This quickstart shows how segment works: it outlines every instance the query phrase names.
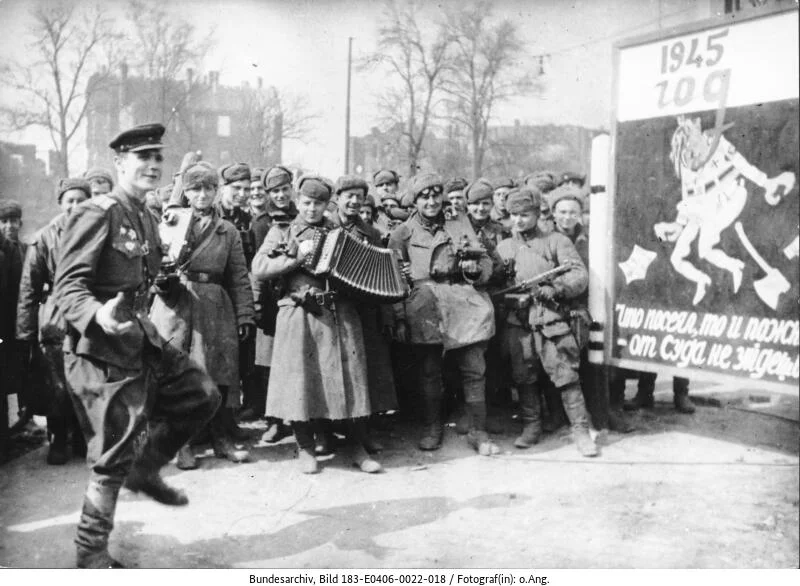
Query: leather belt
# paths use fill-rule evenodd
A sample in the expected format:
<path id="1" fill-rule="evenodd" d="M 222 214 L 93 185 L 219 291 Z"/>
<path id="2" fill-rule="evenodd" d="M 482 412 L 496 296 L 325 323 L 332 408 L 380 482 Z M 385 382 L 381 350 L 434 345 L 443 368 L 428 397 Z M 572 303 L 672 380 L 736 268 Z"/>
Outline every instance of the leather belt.
<path id="1" fill-rule="evenodd" d="M 200 283 L 208 283 L 220 285 L 223 283 L 223 275 L 219 274 L 194 271 L 185 271 L 184 273 L 185 277 L 188 281 Z"/>

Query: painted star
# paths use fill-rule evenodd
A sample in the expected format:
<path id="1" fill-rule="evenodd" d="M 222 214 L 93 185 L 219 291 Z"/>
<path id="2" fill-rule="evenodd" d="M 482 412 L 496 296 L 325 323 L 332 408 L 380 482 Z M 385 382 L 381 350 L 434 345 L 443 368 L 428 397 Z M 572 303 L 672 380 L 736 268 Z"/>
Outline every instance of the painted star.
<path id="1" fill-rule="evenodd" d="M 635 244 L 628 260 L 618 263 L 625 276 L 627 284 L 639 279 L 644 280 L 648 269 L 650 265 L 657 257 L 657 253 L 643 248 Z"/>

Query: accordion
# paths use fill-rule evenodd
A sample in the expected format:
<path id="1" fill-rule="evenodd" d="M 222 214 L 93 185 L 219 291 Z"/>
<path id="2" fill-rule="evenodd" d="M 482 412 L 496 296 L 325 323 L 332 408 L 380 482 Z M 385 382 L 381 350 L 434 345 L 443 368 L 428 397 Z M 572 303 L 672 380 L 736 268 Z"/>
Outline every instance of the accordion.
<path id="1" fill-rule="evenodd" d="M 401 269 L 399 257 L 395 251 L 378 247 L 360 240 L 341 228 L 329 231 L 315 230 L 313 251 L 305 258 L 303 267 L 314 275 L 331 279 L 335 289 L 343 291 L 365 300 L 380 303 L 393 303 L 406 298 L 410 292 L 410 287 Z"/>

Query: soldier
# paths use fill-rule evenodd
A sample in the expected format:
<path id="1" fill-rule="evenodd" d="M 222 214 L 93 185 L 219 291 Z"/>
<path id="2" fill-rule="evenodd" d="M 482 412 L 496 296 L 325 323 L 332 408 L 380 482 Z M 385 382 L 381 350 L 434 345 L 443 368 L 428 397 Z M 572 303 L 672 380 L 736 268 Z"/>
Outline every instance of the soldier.
<path id="1" fill-rule="evenodd" d="M 450 203 L 450 205 L 456 213 L 466 214 L 467 210 L 467 198 L 464 191 L 467 186 L 467 182 L 465 179 L 457 177 L 446 182 L 444 188 L 445 194 Z"/>
<path id="2" fill-rule="evenodd" d="M 18 342 L 15 337 L 18 301 L 23 265 L 28 245 L 20 240 L 19 235 L 22 224 L 22 209 L 18 201 L 5 199 L 0 201 L 0 236 L 4 241 L 4 253 L 8 264 L 6 285 L 7 297 L 4 305 L 0 307 L 0 338 L 3 342 L 0 346 L 0 369 L 3 373 L 3 392 L 9 395 L 16 394 L 20 411 L 20 419 L 29 420 L 34 413 L 28 411 L 27 404 L 29 354 L 27 344 Z"/>
<path id="3" fill-rule="evenodd" d="M 393 326 L 393 313 L 390 305 L 378 305 L 362 302 L 357 305 L 362 324 L 365 347 L 369 349 L 367 360 L 367 375 L 372 413 L 383 413 L 398 408 L 388 341 L 391 340 L 391 326 Z M 368 184 L 358 176 L 346 175 L 337 180 L 336 189 L 338 213 L 332 220 L 333 224 L 344 229 L 357 238 L 376 246 L 381 246 L 381 236 L 377 229 L 365 223 L 360 216 L 360 210 L 367 196 Z M 381 446 L 368 435 L 365 428 L 363 435 L 367 452 L 374 453 L 381 450 Z"/>
<path id="4" fill-rule="evenodd" d="M 593 422 L 597 429 L 606 428 L 623 433 L 630 433 L 633 429 L 626 419 L 623 412 L 624 392 L 609 395 L 609 389 L 604 378 L 603 367 L 588 362 L 588 332 L 592 319 L 588 310 L 588 289 L 581 294 L 571 299 L 569 304 L 572 329 L 580 350 L 580 374 L 585 400 Z M 578 252 L 585 266 L 589 267 L 589 251 L 588 232 L 580 222 L 584 199 L 579 188 L 571 181 L 567 181 L 549 194 L 549 206 L 553 211 L 555 223 L 555 231 L 568 237 Z"/>
<path id="5" fill-rule="evenodd" d="M 65 379 L 62 346 L 66 332 L 66 325 L 56 305 L 56 300 L 52 294 L 57 254 L 64 227 L 72 210 L 79 204 L 91 197 L 91 188 L 86 179 L 60 179 L 57 190 L 58 203 L 62 212 L 37 234 L 32 245 L 28 248 L 22 273 L 16 325 L 16 337 L 22 343 L 30 347 L 33 355 L 44 368 L 35 386 L 41 389 L 36 400 L 32 397 L 31 403 L 37 403 L 36 413 L 47 415 L 47 426 L 50 445 L 46 460 L 49 465 L 64 465 L 68 460 L 67 448 L 70 431 L 72 436 L 73 455 L 81 457 L 86 456 L 86 445 L 72 406 Z"/>
<path id="6" fill-rule="evenodd" d="M 501 223 L 506 230 L 510 230 L 510 224 L 509 215 L 506 209 L 505 203 L 506 197 L 511 190 L 516 186 L 516 182 L 510 178 L 502 178 L 494 181 L 493 184 L 494 189 L 493 198 L 494 205 L 491 214 L 491 219 Z"/>
<path id="7" fill-rule="evenodd" d="M 538 189 L 542 196 L 541 201 L 541 208 L 538 223 L 538 227 L 541 233 L 545 234 L 551 232 L 555 229 L 555 224 L 547 195 L 557 187 L 557 182 L 555 174 L 550 171 L 540 171 L 527 176 L 525 179 L 525 185 Z"/>
<path id="8" fill-rule="evenodd" d="M 238 345 L 254 335 L 254 314 L 252 293 L 238 231 L 229 223 L 220 219 L 213 208 L 219 176 L 208 163 L 200 162 L 188 168 L 181 176 L 184 192 L 190 204 L 191 216 L 186 237 L 188 243 L 177 259 L 178 273 L 167 279 L 166 294 L 155 299 L 149 316 L 160 335 L 179 351 L 188 353 L 191 360 L 204 368 L 219 388 L 224 405 L 227 393 L 239 393 Z M 209 425 L 215 456 L 242 463 L 250 458 L 247 450 L 236 448 L 227 435 L 223 408 L 215 414 Z M 186 444 L 179 453 L 178 468 L 195 469 L 197 464 L 190 447 Z"/>
<path id="9" fill-rule="evenodd" d="M 324 280 L 303 269 L 303 263 L 314 247 L 314 236 L 317 230 L 330 230 L 335 226 L 323 216 L 332 194 L 328 181 L 308 173 L 299 181 L 298 214 L 290 227 L 288 237 L 277 226 L 271 229 L 253 262 L 254 277 L 263 281 L 283 276 L 286 293 L 279 302 L 272 369 L 267 399 L 267 414 L 291 423 L 298 446 L 302 473 L 314 474 L 319 470 L 315 455 L 312 421 L 321 419 L 350 421 L 348 436 L 353 445 L 353 463 L 366 473 L 381 471 L 381 465 L 369 456 L 363 445 L 362 427 L 352 423 L 354 419 L 364 418 L 371 414 L 368 386 L 366 354 L 361 323 L 355 302 L 343 295 L 328 291 Z"/>
<path id="10" fill-rule="evenodd" d="M 360 208 L 359 215 L 364 223 L 371 227 L 373 227 L 377 218 L 378 210 L 375 200 L 372 194 L 368 194 Z"/>
<path id="11" fill-rule="evenodd" d="M 423 450 L 435 450 L 440 447 L 443 433 L 442 416 L 442 366 L 444 353 L 451 352 L 457 364 L 470 418 L 468 442 L 479 454 L 489 456 L 500 452 L 498 447 L 490 440 L 486 430 L 485 379 L 485 351 L 487 342 L 494 333 L 494 313 L 489 297 L 472 286 L 485 284 L 491 275 L 492 263 L 466 217 L 457 215 L 446 218 L 443 212 L 443 184 L 436 174 L 425 173 L 415 177 L 408 193 L 418 211 L 392 233 L 389 243 L 410 265 L 410 272 L 414 285 L 409 299 L 395 305 L 395 328 L 398 339 L 416 345 L 422 369 L 420 384 L 424 430 L 418 447 Z"/>
<path id="12" fill-rule="evenodd" d="M 494 188 L 486 178 L 480 178 L 466 188 L 468 216 L 477 235 L 492 257 L 493 261 L 492 278 L 488 284 L 490 291 L 502 285 L 505 279 L 505 268 L 502 260 L 496 252 L 497 246 L 501 241 L 510 236 L 510 232 L 501 223 L 491 219 L 490 215 L 493 205 Z M 495 310 L 496 335 L 489 341 L 486 357 L 487 363 L 487 396 L 496 403 L 511 402 L 510 390 L 511 382 L 508 376 L 509 368 L 509 354 L 505 342 L 504 328 L 505 322 L 497 304 Z"/>
<path id="13" fill-rule="evenodd" d="M 252 277 L 257 319 L 257 328 L 255 344 L 255 368 L 259 382 L 259 392 L 250 396 L 250 402 L 244 406 L 251 412 L 253 417 L 260 417 L 265 415 L 267 395 L 272 359 L 278 303 L 284 292 L 282 279 L 263 281 Z M 287 242 L 290 225 L 299 212 L 294 202 L 293 173 L 284 166 L 276 166 L 269 169 L 262 177 L 262 182 L 268 198 L 267 208 L 268 230 L 275 227 L 282 236 Z M 279 419 L 267 417 L 268 426 L 261 440 L 272 444 L 290 435 L 292 430 Z M 259 251 L 263 243 L 264 238 L 260 236 L 262 223 L 254 227 Z"/>
<path id="14" fill-rule="evenodd" d="M 166 505 L 186 505 L 189 500 L 183 492 L 166 485 L 158 472 L 214 413 L 221 401 L 216 387 L 200 366 L 167 344 L 157 333 L 147 314 L 150 286 L 160 267 L 162 254 L 156 221 L 144 208 L 145 193 L 156 188 L 162 172 L 161 139 L 165 130 L 161 124 L 146 124 L 123 132 L 110 142 L 119 181 L 111 194 L 97 197 L 76 208 L 70 216 L 61 243 L 61 255 L 56 269 L 54 293 L 69 327 L 64 346 L 65 373 L 88 444 L 88 460 L 92 469 L 76 537 L 78 567 L 120 567 L 107 548 L 119 491 L 123 481 L 130 490 L 143 493 Z"/>
<path id="15" fill-rule="evenodd" d="M 268 198 L 267 197 L 263 182 L 263 176 L 267 169 L 260 167 L 256 167 L 252 169 L 251 178 L 249 205 L 248 212 L 253 220 L 260 215 L 266 212 Z"/>
<path id="16" fill-rule="evenodd" d="M 558 187 L 566 185 L 570 185 L 580 191 L 582 190 L 585 184 L 586 177 L 585 175 L 570 171 L 563 173 L 560 177 L 558 183 Z"/>
<path id="17" fill-rule="evenodd" d="M 101 167 L 93 167 L 85 172 L 84 177 L 89 183 L 93 197 L 110 193 L 114 186 L 114 180 L 111 172 Z"/>
<path id="18" fill-rule="evenodd" d="M 232 163 L 219 168 L 219 173 L 222 184 L 216 209 L 221 218 L 231 223 L 239 232 L 248 269 L 249 270 L 255 251 L 254 235 L 251 229 L 252 218 L 248 210 L 251 185 L 251 168 L 245 163 Z M 228 432 L 235 440 L 243 440 L 247 438 L 246 432 L 237 426 L 233 413 L 240 408 L 243 402 L 250 402 L 250 396 L 258 393 L 257 389 L 258 381 L 254 370 L 255 360 L 255 341 L 251 337 L 239 343 L 239 375 L 242 381 L 241 388 L 243 392 L 228 392 L 224 415 Z"/>
<path id="19" fill-rule="evenodd" d="M 403 221 L 397 215 L 401 205 L 401 196 L 399 193 L 399 176 L 395 171 L 387 169 L 381 169 L 373 175 L 373 184 L 375 188 L 377 202 L 379 206 L 378 218 L 374 224 L 381 234 L 384 242 L 388 241 L 389 233 Z"/>
<path id="20" fill-rule="evenodd" d="M 584 292 L 588 283 L 588 274 L 578 253 L 568 238 L 559 233 L 541 234 L 537 227 L 541 193 L 527 187 L 510 194 L 506 205 L 512 219 L 513 235 L 498 245 L 498 252 L 504 260 L 514 262 L 517 283 L 559 266 L 569 265 L 570 269 L 550 283 L 539 286 L 533 293 L 527 292 L 506 296 L 504 302 L 508 312 L 506 333 L 509 339 L 513 377 L 519 393 L 524 425 L 522 433 L 514 442 L 517 448 L 527 448 L 538 442 L 541 434 L 540 404 L 536 385 L 540 369 L 545 372 L 561 395 L 572 426 L 572 435 L 579 452 L 586 457 L 597 455 L 597 450 L 589 433 L 589 425 L 579 379 L 579 350 L 569 325 L 559 306 L 559 302 L 571 299 Z"/>

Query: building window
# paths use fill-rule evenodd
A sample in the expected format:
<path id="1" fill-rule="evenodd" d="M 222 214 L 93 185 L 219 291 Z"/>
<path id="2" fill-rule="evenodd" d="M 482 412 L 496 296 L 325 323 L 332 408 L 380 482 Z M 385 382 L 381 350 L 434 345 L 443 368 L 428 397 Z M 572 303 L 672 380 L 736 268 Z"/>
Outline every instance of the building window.
<path id="1" fill-rule="evenodd" d="M 217 121 L 217 135 L 221 137 L 230 137 L 230 116 L 218 116 Z"/>

